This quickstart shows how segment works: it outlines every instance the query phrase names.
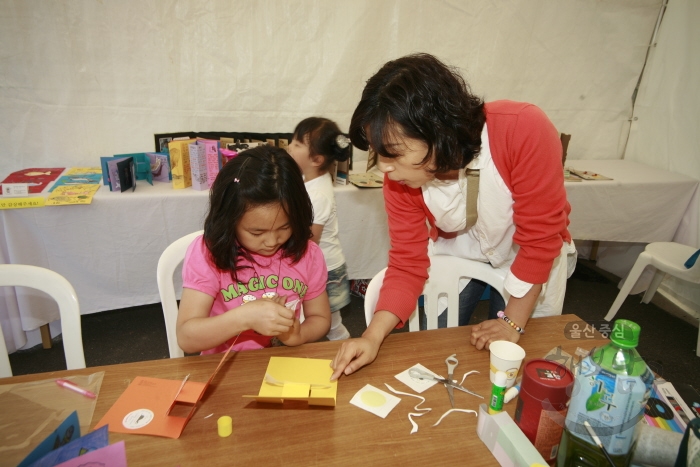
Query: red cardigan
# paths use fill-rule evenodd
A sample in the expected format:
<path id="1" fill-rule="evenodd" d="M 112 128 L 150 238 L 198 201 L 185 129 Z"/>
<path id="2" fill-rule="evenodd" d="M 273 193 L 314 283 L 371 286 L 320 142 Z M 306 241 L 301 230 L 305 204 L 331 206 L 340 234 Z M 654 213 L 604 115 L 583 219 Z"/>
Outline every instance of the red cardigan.
<path id="1" fill-rule="evenodd" d="M 513 195 L 513 220 L 516 227 L 513 240 L 520 248 L 510 269 L 517 278 L 527 283 L 542 284 L 547 281 L 554 259 L 560 255 L 562 242 L 572 240 L 568 230 L 570 208 L 563 182 L 562 148 L 558 132 L 542 110 L 531 104 L 508 101 L 496 101 L 485 105 L 487 128 L 492 158 L 499 173 Z M 436 239 L 440 233 L 436 227 L 434 217 L 425 204 L 422 191 L 392 181 L 385 175 L 383 188 L 391 244 L 388 267 L 376 309 L 390 311 L 401 319 L 400 327 L 408 320 L 427 279 L 430 262 L 427 252 L 428 238 Z"/>

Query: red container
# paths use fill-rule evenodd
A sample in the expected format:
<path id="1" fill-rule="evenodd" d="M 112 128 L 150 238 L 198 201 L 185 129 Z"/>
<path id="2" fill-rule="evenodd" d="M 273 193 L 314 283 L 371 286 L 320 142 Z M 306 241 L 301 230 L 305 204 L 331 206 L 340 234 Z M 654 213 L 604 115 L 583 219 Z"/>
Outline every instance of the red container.
<path id="1" fill-rule="evenodd" d="M 516 423 L 546 461 L 551 462 L 556 459 L 567 410 L 567 404 L 570 398 L 574 383 L 574 378 L 571 372 L 565 367 L 557 362 L 541 359 L 536 359 L 530 361 L 525 365 L 514 418 Z"/>

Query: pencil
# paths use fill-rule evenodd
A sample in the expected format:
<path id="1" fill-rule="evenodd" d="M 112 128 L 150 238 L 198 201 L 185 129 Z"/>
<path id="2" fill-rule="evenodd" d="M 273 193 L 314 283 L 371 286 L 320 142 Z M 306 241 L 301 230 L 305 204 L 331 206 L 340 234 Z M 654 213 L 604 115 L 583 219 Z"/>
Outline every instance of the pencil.
<path id="1" fill-rule="evenodd" d="M 605 448 L 601 441 L 588 421 L 584 421 L 584 425 L 596 444 L 602 451 L 610 465 L 610 466 L 615 467 L 615 465 L 609 454 Z"/>

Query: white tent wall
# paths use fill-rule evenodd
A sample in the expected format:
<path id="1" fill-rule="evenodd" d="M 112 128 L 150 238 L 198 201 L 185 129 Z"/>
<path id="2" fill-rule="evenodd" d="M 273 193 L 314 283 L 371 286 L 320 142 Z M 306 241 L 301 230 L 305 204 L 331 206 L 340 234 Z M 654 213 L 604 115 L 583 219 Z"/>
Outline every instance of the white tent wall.
<path id="1" fill-rule="evenodd" d="M 624 158 L 666 170 L 684 174 L 700 180 L 700 51 L 700 2 L 693 0 L 670 0 L 657 37 L 656 46 L 652 48 L 637 98 L 627 149 Z M 700 285 L 692 284 L 668 276 L 663 282 L 659 291 L 672 301 L 696 316 L 700 318 Z M 691 246 L 700 247 L 697 238 L 688 238 L 682 225 L 674 240 Z M 696 206 L 695 224 L 700 222 L 700 206 Z"/>
<path id="2" fill-rule="evenodd" d="M 0 177 L 27 167 L 96 166 L 100 156 L 154 150 L 153 133 L 184 131 L 291 131 L 299 120 L 311 115 L 322 115 L 335 120 L 346 130 L 365 81 L 386 61 L 412 52 L 429 52 L 461 70 L 475 92 L 488 100 L 505 98 L 533 102 L 547 113 L 559 130 L 573 135 L 569 148 L 570 159 L 618 159 L 623 157 L 700 178 L 698 151 L 698 53 L 698 8 L 695 0 L 671 0 L 649 60 L 633 116 L 632 97 L 663 0 L 502 0 L 494 3 L 481 0 L 296 0 L 122 0 L 114 2 L 91 0 L 0 0 Z M 669 281 L 667 288 L 697 309 L 700 292 Z M 630 118 L 638 117 L 630 131 Z"/>
<path id="3" fill-rule="evenodd" d="M 627 138 L 632 96 L 662 0 L 515 0 L 501 1 L 369 0 L 365 1 L 181 0 L 121 0 L 115 3 L 92 0 L 0 0 L 0 138 L 3 142 L 0 176 L 26 167 L 95 166 L 101 156 L 154 149 L 153 133 L 179 131 L 291 131 L 299 120 L 313 114 L 328 116 L 346 128 L 365 82 L 385 61 L 416 51 L 426 51 L 461 69 L 475 92 L 488 100 L 504 98 L 533 102 L 543 108 L 561 131 L 572 134 L 570 158 L 620 159 Z"/>

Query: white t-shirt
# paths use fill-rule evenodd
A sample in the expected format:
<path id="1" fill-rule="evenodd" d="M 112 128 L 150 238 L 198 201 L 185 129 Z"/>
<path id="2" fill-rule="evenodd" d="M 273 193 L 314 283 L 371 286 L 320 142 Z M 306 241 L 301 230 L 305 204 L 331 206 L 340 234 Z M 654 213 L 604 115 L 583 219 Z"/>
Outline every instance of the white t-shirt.
<path id="1" fill-rule="evenodd" d="M 323 229 L 319 245 L 323 253 L 328 271 L 336 269 L 344 264 L 345 260 L 339 240 L 338 235 L 338 230 L 337 212 L 332 179 L 330 173 L 326 174 L 304 183 L 312 204 L 314 213 L 313 224 L 323 225 Z"/>

